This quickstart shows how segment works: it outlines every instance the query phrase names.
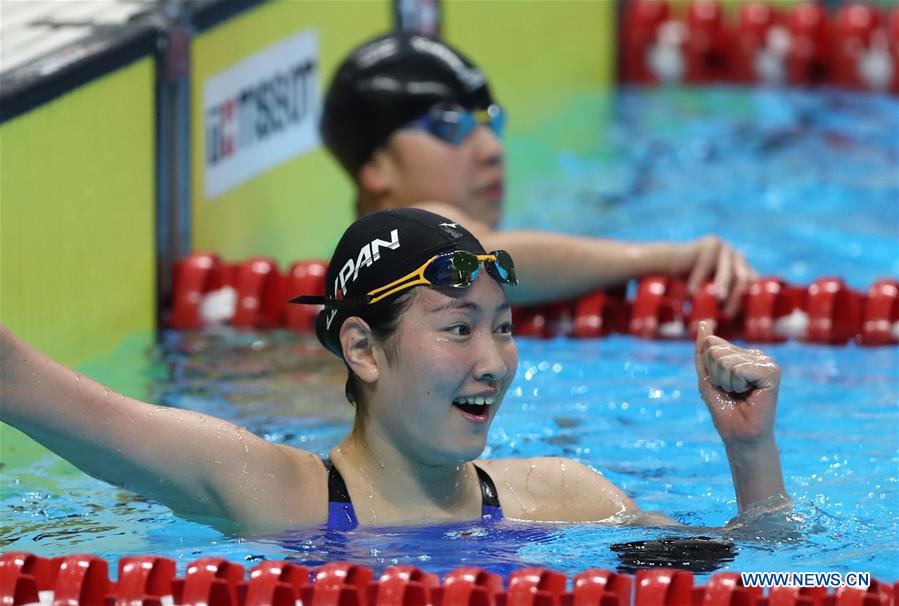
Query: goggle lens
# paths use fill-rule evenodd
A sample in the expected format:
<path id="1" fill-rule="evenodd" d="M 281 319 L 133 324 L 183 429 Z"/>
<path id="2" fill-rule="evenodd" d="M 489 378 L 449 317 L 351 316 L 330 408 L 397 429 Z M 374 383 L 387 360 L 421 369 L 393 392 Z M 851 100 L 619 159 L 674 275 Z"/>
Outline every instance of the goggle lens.
<path id="1" fill-rule="evenodd" d="M 490 253 L 495 256 L 496 261 L 485 263 L 485 266 L 489 274 L 499 281 L 506 284 L 517 285 L 518 283 L 512 259 L 508 252 L 504 250 L 498 250 Z"/>
<path id="2" fill-rule="evenodd" d="M 479 274 L 482 261 L 491 276 L 503 283 L 515 285 L 517 282 L 511 257 L 506 251 L 495 251 L 490 253 L 488 257 L 494 258 L 484 258 L 466 251 L 457 251 L 436 257 L 424 270 L 423 275 L 432 285 L 457 288 L 462 288 L 470 286 Z"/>
<path id="3" fill-rule="evenodd" d="M 461 108 L 435 108 L 412 124 L 426 131 L 445 142 L 455 146 L 461 145 L 468 136 L 481 124 L 487 125 L 497 137 L 503 137 L 506 119 L 505 111 L 499 105 L 491 105 L 487 109 L 474 111 Z"/>

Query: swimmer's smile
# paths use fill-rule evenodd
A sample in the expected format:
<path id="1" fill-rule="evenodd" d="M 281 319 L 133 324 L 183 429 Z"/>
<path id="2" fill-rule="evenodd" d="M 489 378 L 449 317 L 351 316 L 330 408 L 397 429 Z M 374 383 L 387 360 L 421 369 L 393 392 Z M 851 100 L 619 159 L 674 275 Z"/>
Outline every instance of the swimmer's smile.
<path id="1" fill-rule="evenodd" d="M 489 408 L 496 403 L 497 398 L 494 394 L 489 396 L 462 396 L 458 397 L 453 400 L 453 405 L 462 412 L 462 415 L 471 422 L 481 424 L 486 423 L 489 419 Z"/>

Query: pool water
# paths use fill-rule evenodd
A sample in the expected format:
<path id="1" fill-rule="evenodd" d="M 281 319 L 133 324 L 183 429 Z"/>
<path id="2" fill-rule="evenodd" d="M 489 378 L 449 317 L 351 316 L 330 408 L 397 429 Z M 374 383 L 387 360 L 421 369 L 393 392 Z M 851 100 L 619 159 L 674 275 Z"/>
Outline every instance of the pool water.
<path id="1" fill-rule="evenodd" d="M 899 99 L 824 91 L 812 93 L 710 88 L 697 91 L 619 90 L 594 150 L 555 153 L 555 163 L 539 175 L 514 176 L 527 199 L 509 219 L 509 226 L 541 225 L 573 233 L 641 240 L 687 240 L 713 231 L 738 246 L 763 275 L 778 275 L 800 285 L 826 275 L 842 276 L 852 287 L 865 290 L 877 277 L 899 276 Z M 691 526 L 718 527 L 735 515 L 736 505 L 725 454 L 695 387 L 691 343 L 612 337 L 600 340 L 519 340 L 520 371 L 491 430 L 486 457 L 553 455 L 573 457 L 605 473 L 646 509 L 660 510 Z M 478 565 L 503 574 L 523 566 L 543 566 L 570 574 L 589 567 L 629 570 L 611 545 L 690 534 L 684 531 L 583 524 L 473 523 L 425 528 L 360 529 L 343 535 L 310 529 L 273 537 L 236 537 L 175 517 L 168 509 L 67 469 L 58 459 L 49 457 L 9 472 L 0 495 L 0 544 L 4 550 L 24 550 L 47 556 L 89 551 L 115 562 L 120 556 L 157 552 L 177 559 L 181 567 L 199 556 L 216 555 L 249 565 L 260 559 L 293 559 L 313 565 L 332 560 L 348 560 L 380 570 L 391 564 L 412 564 L 440 574 L 462 565 Z M 899 348 L 824 347 L 792 342 L 765 348 L 784 368 L 777 427 L 787 488 L 796 503 L 794 513 L 769 525 L 734 531 L 704 529 L 703 534 L 733 541 L 732 555 L 709 564 L 692 561 L 693 570 L 864 571 L 893 582 L 899 569 Z M 314 340 L 282 331 L 247 333 L 219 327 L 193 333 L 168 332 L 140 371 L 167 376 L 152 383 L 147 399 L 217 415 L 244 425 L 266 438 L 324 454 L 350 429 L 351 411 L 342 398 L 343 367 L 322 352 Z"/>

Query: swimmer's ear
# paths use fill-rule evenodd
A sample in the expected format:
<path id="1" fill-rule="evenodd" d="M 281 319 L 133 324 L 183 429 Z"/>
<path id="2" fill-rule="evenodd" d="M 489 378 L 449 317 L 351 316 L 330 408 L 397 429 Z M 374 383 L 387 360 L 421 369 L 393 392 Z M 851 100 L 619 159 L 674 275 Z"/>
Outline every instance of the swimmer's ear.
<path id="1" fill-rule="evenodd" d="M 378 379 L 379 373 L 378 363 L 374 353 L 374 343 L 371 330 L 367 323 L 359 317 L 353 316 L 344 321 L 339 334 L 339 338 L 346 363 L 355 374 L 363 381 L 367 383 L 373 383 Z"/>

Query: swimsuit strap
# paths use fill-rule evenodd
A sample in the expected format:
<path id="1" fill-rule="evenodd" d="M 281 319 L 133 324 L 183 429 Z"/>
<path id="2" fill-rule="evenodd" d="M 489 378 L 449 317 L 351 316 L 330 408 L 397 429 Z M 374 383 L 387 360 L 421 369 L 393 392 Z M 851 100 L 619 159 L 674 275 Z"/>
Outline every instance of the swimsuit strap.
<path id="1" fill-rule="evenodd" d="M 329 459 L 325 457 L 322 461 L 328 472 L 328 519 L 327 526 L 328 530 L 352 530 L 358 526 L 358 521 L 344 480 L 338 470 Z"/>
<path id="2" fill-rule="evenodd" d="M 496 488 L 492 478 L 481 467 L 475 466 L 479 481 L 482 498 L 482 519 L 487 520 L 498 521 L 503 519 L 503 515 Z"/>
<path id="3" fill-rule="evenodd" d="M 345 482 L 340 473 L 330 460 L 326 458 L 321 460 L 328 472 L 328 521 L 327 526 L 329 530 L 352 530 L 358 526 L 358 521 Z M 500 505 L 496 488 L 492 479 L 481 467 L 475 466 L 478 477 L 482 500 L 482 520 L 498 521 L 503 519 L 502 509 Z"/>

